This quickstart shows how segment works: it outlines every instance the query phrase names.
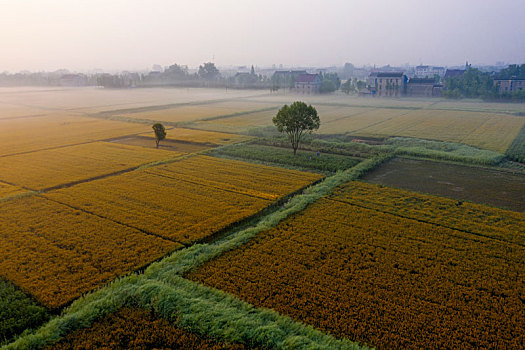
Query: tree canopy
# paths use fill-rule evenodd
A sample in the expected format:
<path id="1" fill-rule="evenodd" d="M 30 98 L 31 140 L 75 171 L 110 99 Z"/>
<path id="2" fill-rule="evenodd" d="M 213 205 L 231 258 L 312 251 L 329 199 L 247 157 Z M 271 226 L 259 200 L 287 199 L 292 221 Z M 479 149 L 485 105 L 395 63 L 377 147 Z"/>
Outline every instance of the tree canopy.
<path id="1" fill-rule="evenodd" d="M 283 132 L 287 134 L 291 143 L 295 155 L 302 137 L 307 133 L 310 133 L 319 128 L 320 124 L 320 120 L 315 108 L 310 105 L 306 105 L 304 102 L 296 101 L 289 106 L 285 105 L 281 108 L 273 119 L 273 123 L 277 128 L 279 132 Z"/>
<path id="2" fill-rule="evenodd" d="M 199 66 L 198 74 L 202 79 L 209 80 L 213 80 L 217 79 L 220 75 L 220 71 L 216 68 L 215 64 L 211 62 L 208 62 L 203 65 Z"/>
<path id="3" fill-rule="evenodd" d="M 152 128 L 154 131 L 156 139 L 156 148 L 158 148 L 160 141 L 164 140 L 167 134 L 167 133 L 164 126 L 160 123 L 156 123 L 154 124 L 153 124 Z"/>

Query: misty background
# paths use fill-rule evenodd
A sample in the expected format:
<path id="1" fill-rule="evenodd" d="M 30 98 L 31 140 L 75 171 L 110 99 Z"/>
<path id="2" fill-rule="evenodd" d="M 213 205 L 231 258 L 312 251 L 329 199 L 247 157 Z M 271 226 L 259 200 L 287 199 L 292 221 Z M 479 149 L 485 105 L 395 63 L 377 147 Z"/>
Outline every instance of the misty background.
<path id="1" fill-rule="evenodd" d="M 93 69 L 116 70 L 138 70 L 150 68 L 153 64 L 168 65 L 175 62 L 193 67 L 211 60 L 218 65 L 242 65 L 327 66 L 351 62 L 357 65 L 401 65 L 405 64 L 460 65 L 467 61 L 477 64 L 492 64 L 497 62 L 516 63 L 525 61 L 525 25 L 523 21 L 525 2 L 520 0 L 489 0 L 431 1 L 427 0 L 311 1 L 176 1 L 156 0 L 70 1 L 48 0 L 2 1 L 0 3 L 0 71 L 49 70 L 64 68 L 80 71 L 89 71 Z"/>

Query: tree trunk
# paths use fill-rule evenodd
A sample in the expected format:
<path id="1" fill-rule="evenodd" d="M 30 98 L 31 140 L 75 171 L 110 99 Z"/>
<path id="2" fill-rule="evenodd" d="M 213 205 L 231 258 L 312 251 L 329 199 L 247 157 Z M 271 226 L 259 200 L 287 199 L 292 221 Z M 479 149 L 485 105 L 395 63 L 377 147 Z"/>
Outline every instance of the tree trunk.
<path id="1" fill-rule="evenodd" d="M 158 150 L 159 144 L 159 140 L 156 140 L 156 147 Z"/>

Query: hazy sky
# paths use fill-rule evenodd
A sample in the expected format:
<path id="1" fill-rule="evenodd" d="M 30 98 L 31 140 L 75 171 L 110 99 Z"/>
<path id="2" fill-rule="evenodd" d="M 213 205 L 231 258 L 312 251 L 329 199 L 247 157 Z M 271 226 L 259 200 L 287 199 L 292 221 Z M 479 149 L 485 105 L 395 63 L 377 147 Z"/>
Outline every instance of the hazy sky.
<path id="1" fill-rule="evenodd" d="M 468 61 L 476 64 L 502 62 L 525 63 L 525 0 L 341 0 L 303 1 L 273 0 L 258 1 L 242 0 L 193 1 L 143 0 L 0 0 L 0 71 L 69 69 L 73 70 L 108 69 L 148 69 L 154 64 L 165 66 L 173 63 L 186 64 L 193 68 L 203 62 L 212 60 L 219 65 L 275 65 L 315 66 L 342 65 L 345 61 L 356 64 L 399 65 L 407 62 L 411 64 L 458 65 Z"/>

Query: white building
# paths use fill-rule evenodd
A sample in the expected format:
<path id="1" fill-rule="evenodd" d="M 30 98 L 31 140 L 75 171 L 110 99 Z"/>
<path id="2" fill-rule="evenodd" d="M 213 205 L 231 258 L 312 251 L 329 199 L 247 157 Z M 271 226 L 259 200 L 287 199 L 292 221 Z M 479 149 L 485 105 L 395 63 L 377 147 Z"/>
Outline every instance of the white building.
<path id="1" fill-rule="evenodd" d="M 436 75 L 437 75 L 442 78 L 445 74 L 445 69 L 444 67 L 440 67 L 424 65 L 421 65 L 416 67 L 415 72 L 415 77 L 420 78 L 432 78 Z"/>

